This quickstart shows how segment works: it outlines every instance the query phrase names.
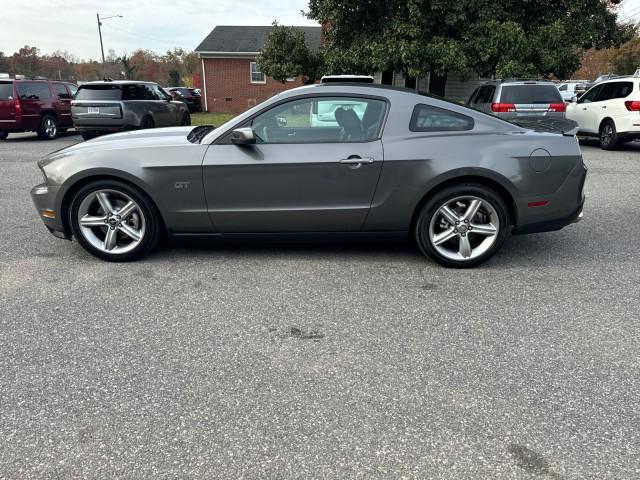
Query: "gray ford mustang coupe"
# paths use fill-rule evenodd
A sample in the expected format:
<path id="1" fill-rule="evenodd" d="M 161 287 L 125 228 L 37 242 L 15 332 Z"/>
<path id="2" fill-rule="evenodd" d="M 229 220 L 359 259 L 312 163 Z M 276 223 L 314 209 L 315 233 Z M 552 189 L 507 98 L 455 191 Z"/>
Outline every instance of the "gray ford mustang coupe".
<path id="1" fill-rule="evenodd" d="M 447 267 L 472 267 L 488 259 L 501 247 L 507 235 L 557 230 L 581 219 L 586 171 L 574 130 L 553 128 L 543 122 L 527 128 L 439 99 L 423 96 L 407 90 L 368 84 L 332 84 L 300 87 L 278 94 L 217 128 L 206 126 L 143 130 L 109 135 L 54 152 L 38 162 L 46 180 L 30 192 L 38 212 L 49 231 L 59 238 L 75 239 L 93 255 L 109 261 L 128 261 L 147 255 L 162 237 L 234 238 L 252 235 L 411 235 L 425 254 Z"/>

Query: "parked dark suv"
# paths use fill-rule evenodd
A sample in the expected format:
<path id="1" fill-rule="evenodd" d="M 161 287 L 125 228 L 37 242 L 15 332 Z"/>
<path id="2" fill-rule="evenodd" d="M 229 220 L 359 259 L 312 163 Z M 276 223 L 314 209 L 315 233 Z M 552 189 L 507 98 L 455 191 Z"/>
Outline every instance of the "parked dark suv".
<path id="1" fill-rule="evenodd" d="M 102 81 L 100 82 L 91 82 L 81 85 L 71 105 L 71 109 L 74 126 L 82 135 L 85 140 L 107 133 L 132 129 L 140 129 L 185 125 L 190 125 L 191 120 L 188 108 L 183 102 L 174 101 L 165 91 L 156 84 L 151 82 L 127 81 Z"/>
<path id="2" fill-rule="evenodd" d="M 201 96 L 194 88 L 182 87 L 172 87 L 167 89 L 176 101 L 181 101 L 186 104 L 190 112 L 202 112 Z"/>
<path id="3" fill-rule="evenodd" d="M 77 89 L 75 85 L 65 82 L 42 80 L 26 80 L 0 79 L 0 140 L 6 139 L 9 133 L 16 132 L 35 131 L 41 139 L 50 140 L 56 138 L 58 134 L 73 126 L 70 103 Z"/>

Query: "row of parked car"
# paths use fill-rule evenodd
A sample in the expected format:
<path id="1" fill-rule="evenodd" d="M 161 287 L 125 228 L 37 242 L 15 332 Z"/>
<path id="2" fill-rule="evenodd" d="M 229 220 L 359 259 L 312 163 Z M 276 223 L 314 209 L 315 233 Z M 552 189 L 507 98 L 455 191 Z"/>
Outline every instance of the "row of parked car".
<path id="1" fill-rule="evenodd" d="M 106 81 L 85 83 L 79 87 L 69 82 L 42 80 L 18 80 L 0 77 L 0 140 L 6 139 L 11 132 L 35 131 L 41 139 L 50 140 L 71 127 L 79 131 L 85 140 L 102 134 L 131 129 L 186 125 L 191 123 L 190 112 L 202 111 L 199 90 L 183 87 L 176 87 L 165 89 L 152 82 L 126 81 Z"/>
<path id="2" fill-rule="evenodd" d="M 574 121 L 578 128 L 578 135 L 598 138 L 602 149 L 611 149 L 623 143 L 640 139 L 640 69 L 632 76 L 615 76 L 609 75 L 591 84 L 580 82 L 573 82 L 557 85 L 549 81 L 505 79 L 488 82 L 475 90 L 467 102 L 468 106 L 503 118 L 507 120 L 525 119 L 541 123 L 564 119 Z"/>

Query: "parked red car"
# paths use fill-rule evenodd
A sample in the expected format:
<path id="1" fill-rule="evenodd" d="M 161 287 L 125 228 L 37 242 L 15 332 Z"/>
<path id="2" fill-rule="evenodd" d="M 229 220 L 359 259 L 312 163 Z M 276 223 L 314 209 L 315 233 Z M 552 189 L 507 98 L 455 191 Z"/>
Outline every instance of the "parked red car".
<path id="1" fill-rule="evenodd" d="M 41 139 L 50 140 L 56 138 L 59 133 L 73 127 L 71 112 L 71 100 L 77 89 L 75 85 L 67 82 L 43 80 L 26 80 L 0 79 L 0 140 L 6 139 L 9 133 L 16 132 L 35 131 Z"/>

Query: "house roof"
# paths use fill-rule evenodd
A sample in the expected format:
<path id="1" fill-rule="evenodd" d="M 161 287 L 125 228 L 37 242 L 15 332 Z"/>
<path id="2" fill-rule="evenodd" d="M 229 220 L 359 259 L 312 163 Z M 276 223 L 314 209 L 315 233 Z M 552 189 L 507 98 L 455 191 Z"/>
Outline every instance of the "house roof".
<path id="1" fill-rule="evenodd" d="M 272 26 L 216 26 L 202 42 L 198 46 L 194 51 L 202 53 L 206 52 L 209 53 L 217 52 L 228 53 L 255 53 L 260 51 L 264 46 L 267 36 L 272 29 Z M 303 30 L 307 44 L 310 48 L 315 49 L 320 46 L 321 26 L 315 27 L 297 27 Z"/>

